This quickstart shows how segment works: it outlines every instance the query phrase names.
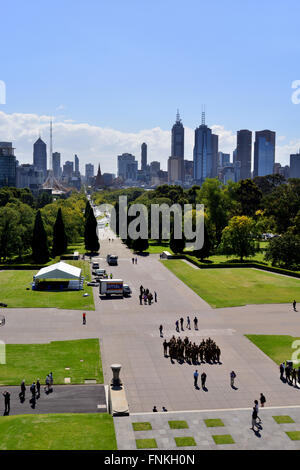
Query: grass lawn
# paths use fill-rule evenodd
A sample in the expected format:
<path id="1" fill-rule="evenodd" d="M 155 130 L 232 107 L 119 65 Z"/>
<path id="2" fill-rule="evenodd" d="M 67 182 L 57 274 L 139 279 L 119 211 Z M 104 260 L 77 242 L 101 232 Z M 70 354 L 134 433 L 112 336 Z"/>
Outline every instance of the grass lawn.
<path id="1" fill-rule="evenodd" d="M 159 240 L 154 240 L 150 239 L 149 242 L 149 246 L 147 250 L 144 251 L 147 252 L 151 254 L 160 253 L 161 253 L 164 251 L 168 251 L 171 253 L 173 253 L 169 246 L 169 242 L 168 240 L 159 242 Z"/>
<path id="2" fill-rule="evenodd" d="M 174 439 L 176 443 L 177 447 L 190 446 L 196 446 L 196 443 L 193 437 L 175 437 Z"/>
<path id="3" fill-rule="evenodd" d="M 83 384 L 85 379 L 96 379 L 98 383 L 103 383 L 103 374 L 100 355 L 99 339 L 86 339 L 84 340 L 60 341 L 43 344 L 6 344 L 6 364 L 0 364 L 0 384 L 5 385 L 19 385 L 24 378 L 27 385 L 39 378 L 43 384 L 46 376 L 51 370 L 53 373 L 54 384 L 63 384 L 65 377 L 71 377 L 71 384 Z M 67 366 L 71 370 L 64 370 Z M 83 358 L 83 362 L 79 361 Z"/>
<path id="4" fill-rule="evenodd" d="M 286 432 L 286 433 L 291 440 L 300 440 L 300 431 L 289 431 L 291 432 Z"/>
<path id="5" fill-rule="evenodd" d="M 290 303 L 295 298 L 299 297 L 300 279 L 292 278 L 249 268 L 230 268 L 198 269 L 190 266 L 181 260 L 167 260 L 161 262 L 181 280 L 197 293 L 201 297 L 213 307 L 230 307 L 251 304 L 278 303 Z"/>
<path id="6" fill-rule="evenodd" d="M 135 431 L 143 431 L 152 430 L 152 426 L 150 422 L 134 422 L 136 423 L 132 423 L 133 429 Z"/>
<path id="7" fill-rule="evenodd" d="M 117 450 L 113 419 L 111 415 L 103 413 L 93 414 L 77 414 L 60 414 L 26 415 L 10 416 L 0 417 L 0 450 Z"/>
<path id="8" fill-rule="evenodd" d="M 224 444 L 234 444 L 235 442 L 231 435 L 212 435 L 213 440 L 214 438 L 215 443 L 219 445 Z"/>
<path id="9" fill-rule="evenodd" d="M 280 415 L 278 416 L 273 416 L 273 419 L 277 422 L 275 423 L 282 424 L 289 423 L 293 423 L 295 422 L 290 416 L 286 415 Z"/>
<path id="10" fill-rule="evenodd" d="M 152 438 L 153 439 L 149 438 L 151 439 L 136 439 L 136 445 L 137 449 L 144 449 L 153 448 L 157 448 L 157 444 L 156 440 Z"/>
<path id="11" fill-rule="evenodd" d="M 171 430 L 172 429 L 181 429 L 188 428 L 188 425 L 186 421 L 175 420 L 173 421 L 168 421 Z"/>
<path id="12" fill-rule="evenodd" d="M 31 290 L 31 284 L 33 277 L 38 271 L 28 270 L 8 270 L 0 271 L 1 301 L 7 304 L 9 308 L 42 308 L 53 307 L 65 309 L 94 310 L 94 301 L 92 287 L 84 285 L 84 289 L 79 291 L 64 291 L 60 292 L 42 291 L 35 291 Z M 91 280 L 89 261 L 68 261 L 69 264 L 82 268 L 82 274 L 86 280 Z M 83 293 L 87 293 L 90 295 L 83 298 Z"/>
<path id="13" fill-rule="evenodd" d="M 300 345 L 300 338 L 287 335 L 245 335 L 251 341 L 275 362 L 279 365 L 282 362 L 288 360 L 292 360 L 292 356 L 298 348 L 298 346 L 295 348 L 291 348 L 294 341 L 298 340 Z M 295 362 L 295 360 L 292 361 Z"/>
<path id="14" fill-rule="evenodd" d="M 72 254 L 77 251 L 78 252 L 81 254 L 85 254 L 87 250 L 85 248 L 85 244 L 84 239 L 82 236 L 79 241 L 73 244 L 69 244 L 67 250 L 66 254 Z"/>
<path id="15" fill-rule="evenodd" d="M 224 424 L 222 420 L 220 419 L 205 419 L 204 421 L 207 427 L 219 427 L 224 426 Z"/>

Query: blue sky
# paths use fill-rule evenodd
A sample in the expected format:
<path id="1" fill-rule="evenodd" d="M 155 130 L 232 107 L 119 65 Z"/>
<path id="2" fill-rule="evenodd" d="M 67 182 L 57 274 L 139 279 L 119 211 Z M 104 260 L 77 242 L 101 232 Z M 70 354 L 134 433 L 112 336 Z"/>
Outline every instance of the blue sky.
<path id="1" fill-rule="evenodd" d="M 7 1 L 1 8 L 0 80 L 5 81 L 7 89 L 6 105 L 0 105 L 0 112 L 9 115 L 53 115 L 56 122 L 83 123 L 103 129 L 112 129 L 125 135 L 140 135 L 141 131 L 159 128 L 163 131 L 169 131 L 179 107 L 185 127 L 193 129 L 200 124 L 202 102 L 206 105 L 207 124 L 220 126 L 233 135 L 241 128 L 256 130 L 268 128 L 277 132 L 279 146 L 278 160 L 286 163 L 285 155 L 300 142 L 299 120 L 300 106 L 291 103 L 292 82 L 300 78 L 299 61 L 300 57 L 299 24 L 300 4 L 295 1 L 280 2 L 276 0 L 249 1 L 217 0 L 213 2 L 189 0 L 183 2 L 166 0 L 138 1 L 67 0 L 44 2 L 30 1 Z M 19 153 L 24 159 L 30 153 L 26 146 L 34 132 L 32 126 L 25 143 L 16 135 Z M 11 138 L 11 128 L 4 117 L 0 122 L 0 140 Z M 69 148 L 59 137 L 57 141 L 66 154 L 66 160 L 76 148 Z M 160 155 L 158 146 L 153 155 L 153 159 L 165 159 L 170 155 Z M 98 151 L 101 164 L 106 165 L 105 156 L 100 145 Z M 228 151 L 231 144 L 224 139 L 224 151 Z M 111 156 L 117 150 L 112 141 Z M 125 146 L 123 152 L 131 150 Z"/>

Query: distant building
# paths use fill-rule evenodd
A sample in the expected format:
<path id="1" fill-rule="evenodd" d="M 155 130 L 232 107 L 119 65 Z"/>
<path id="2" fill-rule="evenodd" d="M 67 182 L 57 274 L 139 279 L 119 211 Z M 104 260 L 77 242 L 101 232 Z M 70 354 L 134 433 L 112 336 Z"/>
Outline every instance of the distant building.
<path id="1" fill-rule="evenodd" d="M 223 168 L 222 173 L 223 176 L 222 181 L 225 185 L 226 184 L 230 181 L 235 182 L 235 172 L 234 165 L 233 163 L 229 163 Z"/>
<path id="2" fill-rule="evenodd" d="M 72 178 L 74 170 L 74 163 L 71 161 L 66 161 L 64 165 L 63 166 L 63 176 L 65 179 Z"/>
<path id="3" fill-rule="evenodd" d="M 152 177 L 157 176 L 157 175 L 160 170 L 160 162 L 156 161 L 152 161 L 150 164 L 150 177 Z"/>
<path id="4" fill-rule="evenodd" d="M 75 170 L 74 172 L 75 176 L 79 176 L 80 175 L 79 164 L 79 159 L 77 155 L 75 153 L 74 160 L 75 166 Z"/>
<path id="5" fill-rule="evenodd" d="M 202 122 L 200 126 L 195 129 L 195 136 L 193 156 L 194 166 L 194 179 L 196 183 L 201 185 L 206 179 L 212 177 L 214 170 L 214 162 L 216 145 L 215 141 L 213 144 L 212 130 L 205 124 L 205 113 L 202 113 Z"/>
<path id="6" fill-rule="evenodd" d="M 141 169 L 142 171 L 146 171 L 147 169 L 147 144 L 145 143 L 144 142 L 141 146 Z"/>
<path id="7" fill-rule="evenodd" d="M 230 163 L 230 154 L 221 152 L 218 152 L 218 166 L 223 167 Z"/>
<path id="8" fill-rule="evenodd" d="M 218 170 L 218 135 L 214 134 L 211 134 L 212 140 L 212 167 L 210 177 L 212 178 L 216 178 L 218 173 L 217 168 Z"/>
<path id="9" fill-rule="evenodd" d="M 16 158 L 14 154 L 14 149 L 11 142 L 0 142 L 0 187 L 7 186 L 16 186 Z"/>
<path id="10" fill-rule="evenodd" d="M 118 156 L 118 177 L 122 179 L 125 182 L 130 182 L 137 181 L 138 162 L 135 160 L 135 156 L 131 154 L 127 153 L 123 153 L 123 154 Z"/>
<path id="11" fill-rule="evenodd" d="M 275 132 L 268 130 L 261 131 L 255 131 L 254 157 L 254 169 L 253 176 L 265 176 L 273 173 L 274 166 L 275 160 Z"/>
<path id="12" fill-rule="evenodd" d="M 300 153 L 296 153 L 298 154 L 291 154 L 290 157 L 290 178 L 300 178 Z"/>
<path id="13" fill-rule="evenodd" d="M 248 130 L 244 129 L 237 132 L 237 144 L 236 153 L 234 161 L 240 161 L 240 179 L 244 179 L 251 178 L 251 165 L 252 143 L 252 132 Z"/>
<path id="14" fill-rule="evenodd" d="M 177 110 L 176 121 L 172 128 L 171 137 L 171 157 L 176 157 L 180 159 L 179 176 L 178 181 L 184 181 L 184 128 L 180 117 L 179 112 Z"/>
<path id="15" fill-rule="evenodd" d="M 103 173 L 102 177 L 103 185 L 106 186 L 110 186 L 112 185 L 115 178 L 115 175 L 111 173 Z"/>
<path id="16" fill-rule="evenodd" d="M 94 165 L 90 163 L 89 163 L 85 165 L 85 175 L 86 183 L 89 185 L 91 185 L 94 177 Z"/>
<path id="17" fill-rule="evenodd" d="M 53 168 L 53 172 L 54 176 L 56 179 L 60 179 L 62 171 L 61 168 L 61 154 L 57 152 L 54 152 L 52 155 Z"/>
<path id="18" fill-rule="evenodd" d="M 193 160 L 184 160 L 184 166 L 185 182 L 192 182 L 193 180 L 193 169 L 194 165 Z"/>
<path id="19" fill-rule="evenodd" d="M 33 192 L 37 192 L 42 187 L 44 180 L 44 175 L 43 170 L 39 170 L 34 167 L 34 165 L 28 164 L 23 164 L 16 167 L 16 187 L 21 188 L 29 188 Z"/>
<path id="20" fill-rule="evenodd" d="M 37 141 L 34 143 L 33 148 L 33 164 L 36 169 L 41 170 L 43 171 L 44 177 L 44 181 L 47 177 L 47 147 L 44 141 L 39 137 Z"/>
<path id="21" fill-rule="evenodd" d="M 181 182 L 182 173 L 181 168 L 182 170 L 182 159 L 179 157 L 174 157 L 170 156 L 168 160 L 168 180 L 169 184 L 177 184 Z"/>

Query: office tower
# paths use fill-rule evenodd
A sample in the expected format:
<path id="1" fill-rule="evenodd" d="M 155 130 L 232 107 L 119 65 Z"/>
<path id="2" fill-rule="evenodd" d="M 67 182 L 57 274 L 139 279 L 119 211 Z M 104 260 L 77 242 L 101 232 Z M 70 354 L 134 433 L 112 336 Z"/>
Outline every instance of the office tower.
<path id="1" fill-rule="evenodd" d="M 57 152 L 54 152 L 52 155 L 53 173 L 55 178 L 58 179 L 61 177 L 61 154 Z"/>
<path id="2" fill-rule="evenodd" d="M 225 185 L 226 184 L 230 181 L 234 182 L 235 180 L 235 171 L 234 164 L 232 163 L 227 163 L 222 170 L 222 177 L 223 175 L 222 181 Z"/>
<path id="3" fill-rule="evenodd" d="M 184 129 L 179 113 L 177 109 L 176 121 L 172 128 L 171 137 L 171 157 L 176 157 L 182 159 L 180 160 L 179 177 L 179 181 L 184 181 Z"/>
<path id="4" fill-rule="evenodd" d="M 14 149 L 11 142 L 0 142 L 0 187 L 7 186 L 16 186 L 16 158 L 14 154 Z"/>
<path id="5" fill-rule="evenodd" d="M 94 165 L 89 163 L 85 165 L 85 177 L 88 184 L 90 184 L 91 181 L 94 176 Z"/>
<path id="6" fill-rule="evenodd" d="M 185 181 L 187 182 L 191 182 L 193 179 L 193 168 L 194 164 L 192 160 L 184 160 L 184 167 Z"/>
<path id="7" fill-rule="evenodd" d="M 225 167 L 229 162 L 230 164 L 230 154 L 225 153 L 221 152 L 218 152 L 218 166 L 223 167 Z"/>
<path id="8" fill-rule="evenodd" d="M 275 161 L 275 132 L 268 130 L 261 131 L 255 131 L 254 157 L 254 171 L 253 176 L 263 176 L 273 174 L 274 165 Z"/>
<path id="9" fill-rule="evenodd" d="M 196 183 L 201 185 L 205 180 L 206 178 L 211 177 L 213 169 L 213 141 L 211 129 L 206 126 L 205 121 L 205 114 L 206 113 L 202 112 L 202 122 L 200 126 L 195 129 L 195 138 L 193 155 L 194 167 L 194 179 Z"/>
<path id="10" fill-rule="evenodd" d="M 71 161 L 66 161 L 64 165 L 63 166 L 63 176 L 66 178 L 71 178 L 73 176 L 74 168 L 74 163 Z"/>
<path id="11" fill-rule="evenodd" d="M 150 175 L 151 177 L 156 176 L 157 176 L 157 175 L 160 170 L 160 162 L 156 161 L 152 161 L 150 164 Z"/>
<path id="12" fill-rule="evenodd" d="M 37 193 L 43 184 L 44 180 L 44 175 L 43 170 L 36 169 L 33 165 L 29 164 L 23 164 L 16 167 L 16 188 L 28 188 L 32 191 Z"/>
<path id="13" fill-rule="evenodd" d="M 146 171 L 147 169 L 147 144 L 145 143 L 144 142 L 141 146 L 141 170 Z"/>
<path id="14" fill-rule="evenodd" d="M 79 176 L 80 173 L 79 168 L 79 159 L 77 155 L 75 154 L 74 160 L 75 164 L 75 176 Z"/>
<path id="15" fill-rule="evenodd" d="M 243 179 L 251 178 L 251 165 L 252 143 L 252 132 L 245 129 L 237 131 L 237 144 L 236 153 L 234 157 L 234 164 L 236 160 L 241 163 L 240 168 L 240 178 Z"/>
<path id="16" fill-rule="evenodd" d="M 171 184 L 177 184 L 183 180 L 181 180 L 182 174 L 182 170 L 181 172 L 182 164 L 182 159 L 179 157 L 174 157 L 170 156 L 168 159 L 168 182 Z"/>
<path id="17" fill-rule="evenodd" d="M 290 175 L 289 173 L 290 178 L 300 178 L 300 153 L 296 154 L 291 154 L 290 157 Z"/>
<path id="18" fill-rule="evenodd" d="M 137 181 L 138 162 L 135 160 L 135 156 L 131 154 L 127 153 L 123 153 L 123 154 L 118 156 L 118 177 L 124 180 Z"/>
<path id="19" fill-rule="evenodd" d="M 216 178 L 218 173 L 217 169 L 218 167 L 218 135 L 214 134 L 211 134 L 212 138 L 212 168 L 210 176 L 212 178 Z"/>
<path id="20" fill-rule="evenodd" d="M 39 137 L 37 141 L 34 143 L 33 150 L 33 164 L 36 169 L 44 171 L 43 172 L 44 176 L 44 180 L 46 179 L 47 175 L 47 147 L 44 141 Z"/>

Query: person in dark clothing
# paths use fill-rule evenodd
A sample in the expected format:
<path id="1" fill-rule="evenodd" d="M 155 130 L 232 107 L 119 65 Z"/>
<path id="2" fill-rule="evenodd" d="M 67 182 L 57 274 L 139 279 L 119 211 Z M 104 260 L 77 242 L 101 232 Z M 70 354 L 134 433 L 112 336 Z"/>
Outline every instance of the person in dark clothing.
<path id="1" fill-rule="evenodd" d="M 39 379 L 38 378 L 36 384 L 37 398 L 41 397 L 40 396 L 40 387 L 41 387 Z"/>
<path id="2" fill-rule="evenodd" d="M 163 334 L 163 326 L 161 325 L 159 327 L 160 335 L 162 338 Z"/>
<path id="3" fill-rule="evenodd" d="M 257 410 L 255 406 L 253 407 L 252 416 L 252 426 L 251 428 L 254 432 L 255 431 L 254 427 L 255 425 L 258 430 L 257 422 L 256 424 L 257 414 Z"/>
<path id="4" fill-rule="evenodd" d="M 196 331 L 198 328 L 198 320 L 196 316 L 194 319 L 194 327 Z"/>
<path id="5" fill-rule="evenodd" d="M 283 363 L 281 363 L 280 366 L 280 379 L 283 380 L 284 376 L 283 378 L 285 368 Z"/>
<path id="6" fill-rule="evenodd" d="M 157 303 L 157 294 L 155 290 L 154 293 L 155 303 Z"/>
<path id="7" fill-rule="evenodd" d="M 7 415 L 9 414 L 10 410 L 10 393 L 7 391 L 6 390 L 3 394 L 4 398 L 5 409 L 4 414 Z"/>
<path id="8" fill-rule="evenodd" d="M 24 401 L 25 399 L 25 395 L 26 389 L 25 380 L 23 380 L 21 384 L 21 392 L 19 396 L 20 396 L 20 399 Z"/>
<path id="9" fill-rule="evenodd" d="M 153 412 L 157 412 L 158 411 L 156 406 L 153 407 Z"/>
<path id="10" fill-rule="evenodd" d="M 293 310 L 296 311 L 296 300 L 294 300 L 293 303 Z"/>
<path id="11" fill-rule="evenodd" d="M 140 305 L 142 305 L 143 295 L 141 292 L 139 296 Z"/>
<path id="12" fill-rule="evenodd" d="M 86 325 L 86 313 L 83 313 L 83 318 L 82 316 L 83 320 L 83 325 Z"/>
<path id="13" fill-rule="evenodd" d="M 30 387 L 30 390 L 32 394 L 32 398 L 35 398 L 36 394 L 36 385 L 34 381 Z"/>
<path id="14" fill-rule="evenodd" d="M 204 371 L 201 375 L 201 382 L 202 388 L 205 388 L 206 380 L 207 376 L 205 372 Z"/>
<path id="15" fill-rule="evenodd" d="M 181 331 L 183 331 L 183 326 L 184 320 L 182 316 L 180 319 Z"/>
<path id="16" fill-rule="evenodd" d="M 199 375 L 197 370 L 195 370 L 194 375 L 194 387 L 197 388 L 198 388 L 198 377 Z M 202 379 L 202 376 L 201 377 Z"/>
<path id="17" fill-rule="evenodd" d="M 166 338 L 163 343 L 164 355 L 165 356 L 167 356 L 167 352 L 168 344 L 166 340 Z"/>
<path id="18" fill-rule="evenodd" d="M 179 324 L 178 319 L 175 323 L 176 327 L 176 331 L 179 332 Z"/>
<path id="19" fill-rule="evenodd" d="M 266 399 L 264 395 L 261 393 L 260 395 L 260 399 L 261 407 L 265 407 L 264 406 L 266 402 Z"/>

